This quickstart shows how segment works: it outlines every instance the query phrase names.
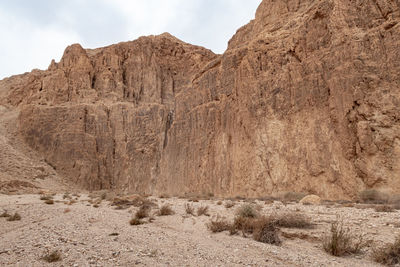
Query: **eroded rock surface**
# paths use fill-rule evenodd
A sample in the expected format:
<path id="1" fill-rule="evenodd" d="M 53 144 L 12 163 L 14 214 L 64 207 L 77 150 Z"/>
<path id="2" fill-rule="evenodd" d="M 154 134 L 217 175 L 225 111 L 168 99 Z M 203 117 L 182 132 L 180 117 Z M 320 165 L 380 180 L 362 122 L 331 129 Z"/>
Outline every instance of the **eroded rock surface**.
<path id="1" fill-rule="evenodd" d="M 184 194 L 189 193 L 212 193 L 225 196 L 239 195 L 258 196 L 280 191 L 303 191 L 329 198 L 352 197 L 365 187 L 378 187 L 400 192 L 400 51 L 399 1 L 346 1 L 342 0 L 304 1 L 280 1 L 264 0 L 258 9 L 254 20 L 239 30 L 229 43 L 228 50 L 222 55 L 216 55 L 206 49 L 184 43 L 167 34 L 140 38 L 135 41 L 92 50 L 73 45 L 67 48 L 60 63 L 52 62 L 48 70 L 29 73 L 0 81 L 0 96 L 3 105 L 20 110 L 19 131 L 26 143 L 40 153 L 60 174 L 88 189 L 119 189 L 132 192 Z"/>

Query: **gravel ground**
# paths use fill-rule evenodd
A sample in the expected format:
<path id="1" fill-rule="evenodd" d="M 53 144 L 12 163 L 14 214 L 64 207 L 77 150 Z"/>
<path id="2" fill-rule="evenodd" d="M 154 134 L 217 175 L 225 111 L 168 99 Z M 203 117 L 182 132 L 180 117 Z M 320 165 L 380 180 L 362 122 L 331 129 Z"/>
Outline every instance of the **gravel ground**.
<path id="1" fill-rule="evenodd" d="M 228 232 L 213 234 L 207 230 L 206 224 L 213 218 L 222 217 L 232 220 L 236 209 L 242 204 L 237 200 L 235 207 L 228 209 L 223 205 L 217 205 L 217 200 L 202 200 L 191 204 L 195 207 L 209 205 L 209 216 L 192 216 L 186 214 L 184 206 L 189 200 L 174 198 L 162 199 L 149 197 L 159 205 L 169 204 L 176 213 L 170 216 L 154 216 L 154 222 L 132 227 L 129 222 L 137 208 L 133 206 L 123 210 L 118 210 L 104 199 L 97 209 L 90 204 L 88 195 L 81 195 L 75 204 L 65 205 L 62 194 L 54 196 L 54 205 L 47 205 L 41 200 L 39 195 L 0 195 L 0 213 L 6 210 L 10 213 L 18 212 L 23 218 L 19 221 L 10 222 L 0 217 L 0 266 L 7 266 L 148 266 L 376 266 L 371 257 L 372 247 L 391 242 L 400 234 L 399 221 L 399 211 L 387 213 L 377 212 L 370 208 L 359 209 L 354 207 L 343 207 L 337 204 L 329 205 L 305 205 L 294 203 L 285 205 L 280 202 L 266 204 L 262 201 L 256 201 L 262 208 L 261 213 L 268 214 L 289 211 L 299 212 L 309 215 L 316 226 L 312 229 L 280 229 L 287 233 L 302 234 L 306 237 L 289 239 L 282 237 L 282 246 L 277 246 L 257 242 L 250 238 L 245 238 L 241 235 L 230 236 Z M 356 231 L 364 234 L 370 245 L 359 255 L 343 257 L 333 257 L 324 252 L 321 241 L 329 230 L 332 222 L 336 220 L 337 216 L 343 217 L 344 223 Z M 41 259 L 43 255 L 57 249 L 61 254 L 61 261 L 49 263 Z M 151 212 L 157 212 L 155 207 Z"/>

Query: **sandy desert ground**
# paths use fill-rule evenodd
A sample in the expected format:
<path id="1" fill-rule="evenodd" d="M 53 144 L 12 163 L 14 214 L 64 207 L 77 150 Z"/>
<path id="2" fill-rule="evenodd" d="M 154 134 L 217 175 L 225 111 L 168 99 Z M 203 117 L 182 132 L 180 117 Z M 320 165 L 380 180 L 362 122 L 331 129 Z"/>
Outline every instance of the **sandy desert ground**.
<path id="1" fill-rule="evenodd" d="M 31 195 L 0 195 L 0 212 L 6 211 L 11 214 L 17 212 L 22 216 L 20 221 L 8 221 L 4 218 L 0 218 L 0 266 L 7 266 L 150 266 L 376 266 L 371 257 L 372 248 L 386 243 L 393 242 L 396 236 L 400 234 L 399 221 L 399 211 L 391 212 L 376 212 L 373 208 L 348 207 L 335 203 L 320 205 L 305 205 L 297 203 L 284 204 L 278 201 L 272 203 L 256 200 L 252 202 L 260 206 L 262 214 L 277 214 L 289 211 L 306 214 L 311 218 L 314 225 L 313 229 L 280 229 L 282 244 L 278 246 L 256 242 L 251 237 L 245 238 L 241 234 L 231 235 L 227 232 L 213 234 L 207 228 L 206 224 L 217 217 L 232 220 L 238 207 L 243 204 L 245 200 L 236 200 L 234 207 L 227 209 L 224 204 L 229 200 L 201 200 L 189 203 L 194 207 L 209 206 L 209 216 L 194 216 L 186 214 L 185 205 L 188 199 L 148 197 L 160 206 L 168 203 L 176 214 L 169 216 L 154 216 L 154 222 L 131 226 L 129 222 L 138 208 L 132 205 L 124 210 L 112 205 L 110 201 L 104 200 L 96 206 L 92 199 L 85 194 L 71 198 L 78 200 L 71 205 L 67 205 L 68 199 L 64 199 L 62 194 L 54 195 L 54 205 L 45 204 L 38 194 Z M 322 247 L 322 240 L 329 231 L 331 223 L 336 220 L 338 215 L 343 219 L 345 224 L 356 232 L 364 234 L 369 244 L 360 254 L 343 257 L 334 257 L 327 254 Z M 57 249 L 61 256 L 61 261 L 47 264 L 41 257 Z M 155 205 L 150 214 L 158 212 Z"/>

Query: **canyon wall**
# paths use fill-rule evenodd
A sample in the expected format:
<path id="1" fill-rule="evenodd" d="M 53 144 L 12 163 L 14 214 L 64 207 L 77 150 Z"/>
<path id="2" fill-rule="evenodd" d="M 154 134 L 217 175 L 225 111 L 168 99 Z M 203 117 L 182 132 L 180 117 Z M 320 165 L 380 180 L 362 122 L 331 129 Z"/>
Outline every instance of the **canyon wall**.
<path id="1" fill-rule="evenodd" d="M 35 71 L 0 81 L 0 97 L 2 105 L 19 110 L 19 133 L 28 145 L 40 153 L 56 171 L 70 181 L 88 189 L 115 189 L 129 192 L 183 194 L 214 194 L 222 196 L 263 196 L 284 191 L 304 191 L 330 198 L 352 197 L 365 188 L 381 188 L 400 193 L 400 26 L 400 2 L 385 0 L 358 1 L 328 0 L 319 1 L 281 0 L 264 0 L 257 11 L 255 19 L 238 30 L 229 43 L 227 51 L 222 55 L 216 55 L 207 49 L 187 44 L 168 34 L 147 37 L 98 49 L 83 49 L 79 44 L 68 47 L 59 63 L 52 62 L 47 71 Z"/>

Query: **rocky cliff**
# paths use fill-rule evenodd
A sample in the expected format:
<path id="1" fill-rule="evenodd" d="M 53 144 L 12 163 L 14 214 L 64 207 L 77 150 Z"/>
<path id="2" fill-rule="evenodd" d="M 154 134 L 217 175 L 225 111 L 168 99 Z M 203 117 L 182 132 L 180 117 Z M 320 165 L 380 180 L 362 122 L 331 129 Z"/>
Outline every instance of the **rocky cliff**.
<path id="1" fill-rule="evenodd" d="M 351 197 L 364 188 L 377 187 L 400 192 L 400 26 L 400 2 L 391 0 L 351 1 L 337 0 L 307 1 L 293 0 L 264 0 L 258 9 L 254 20 L 237 31 L 224 55 L 217 55 L 203 48 L 187 44 L 167 34 L 140 38 L 135 41 L 92 50 L 76 45 L 68 47 L 59 63 L 52 62 L 47 71 L 35 71 L 0 81 L 0 100 L 3 106 L 19 111 L 19 135 L 55 169 L 57 173 L 87 189 L 116 189 L 129 192 L 182 194 L 187 193 L 212 193 L 223 196 L 261 196 L 283 191 L 306 191 L 330 198 Z"/>

